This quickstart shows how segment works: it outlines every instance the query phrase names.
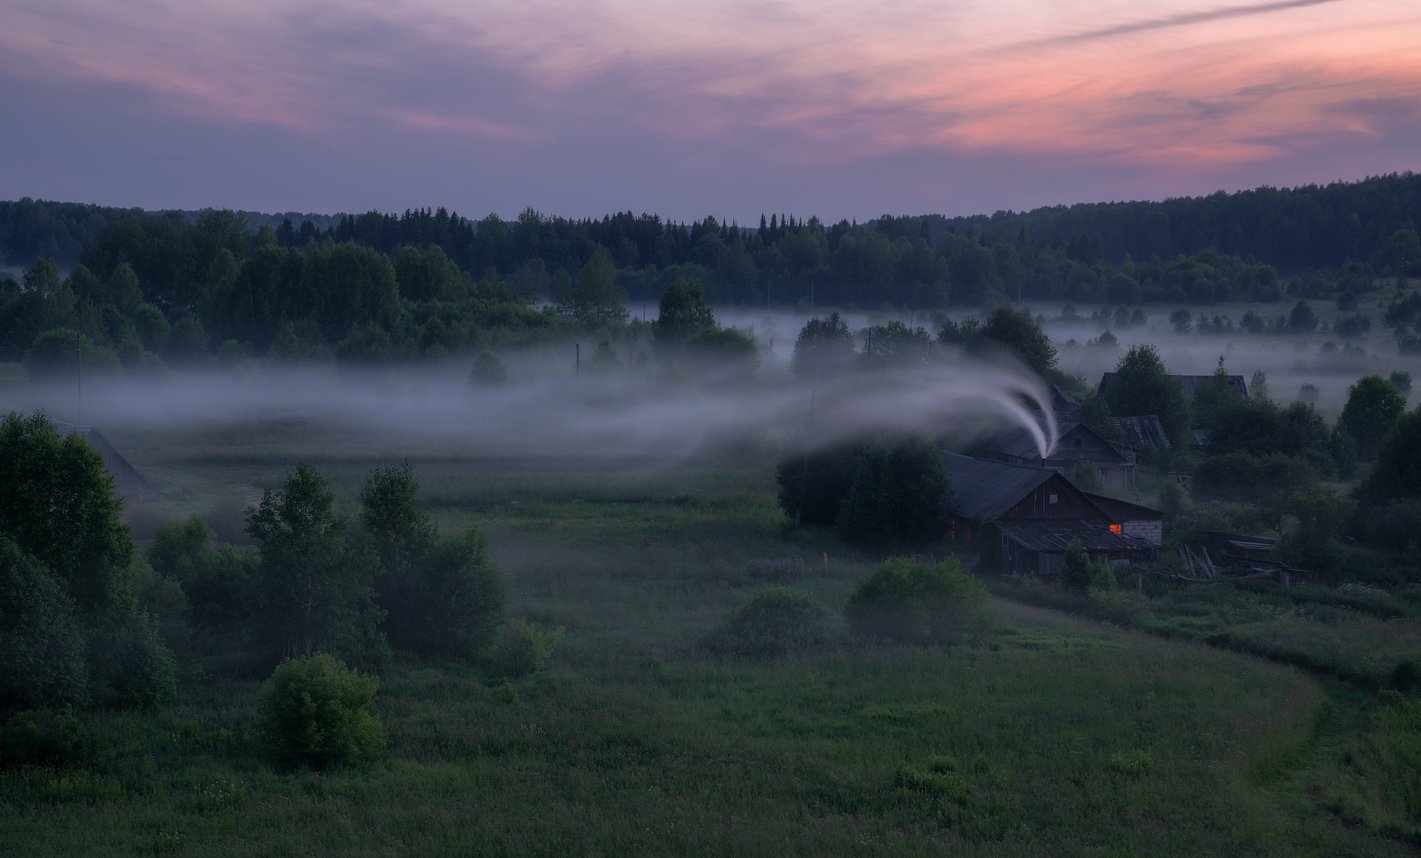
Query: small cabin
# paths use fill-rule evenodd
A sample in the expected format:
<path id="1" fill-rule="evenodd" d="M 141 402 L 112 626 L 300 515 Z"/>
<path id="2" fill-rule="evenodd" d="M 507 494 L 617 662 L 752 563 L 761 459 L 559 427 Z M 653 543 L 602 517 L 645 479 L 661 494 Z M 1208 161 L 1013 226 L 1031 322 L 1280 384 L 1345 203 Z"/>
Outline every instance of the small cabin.
<path id="1" fill-rule="evenodd" d="M 1023 427 L 1015 427 L 1002 433 L 994 445 L 996 457 L 1003 462 L 1053 470 L 1067 475 L 1082 461 L 1089 461 L 1096 465 L 1107 488 L 1118 491 L 1130 489 L 1135 463 L 1133 455 L 1120 449 L 1085 424 L 1075 423 L 1061 425 L 1061 434 L 1055 446 L 1043 458 L 1033 436 Z"/>
<path id="2" fill-rule="evenodd" d="M 1125 533 L 1126 519 L 1113 516 L 1098 503 L 1055 470 L 945 453 L 944 462 L 951 483 L 949 538 L 1007 573 L 1049 575 L 1058 573 L 1067 545 L 1076 540 L 1094 558 L 1114 561 L 1145 562 L 1158 559 L 1159 545 L 1148 538 Z"/>

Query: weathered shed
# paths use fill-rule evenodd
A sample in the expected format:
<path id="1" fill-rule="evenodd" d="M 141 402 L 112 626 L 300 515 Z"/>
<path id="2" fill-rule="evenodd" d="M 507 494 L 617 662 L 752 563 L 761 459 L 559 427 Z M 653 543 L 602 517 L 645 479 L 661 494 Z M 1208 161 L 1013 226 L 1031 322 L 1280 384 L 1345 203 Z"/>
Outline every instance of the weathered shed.
<path id="1" fill-rule="evenodd" d="M 1199 393 L 1214 381 L 1216 375 L 1180 375 L 1172 374 L 1167 377 L 1178 383 L 1187 401 L 1192 403 L 1197 397 Z M 1246 381 L 1242 375 L 1227 375 L 1225 381 L 1227 390 L 1240 400 L 1246 401 L 1250 399 Z M 1105 395 L 1114 383 L 1117 373 L 1105 371 L 1098 386 L 1098 393 Z"/>
<path id="2" fill-rule="evenodd" d="M 128 502 L 142 502 L 156 499 L 158 494 L 147 480 L 119 453 L 102 433 L 92 426 L 77 424 L 49 417 L 50 422 L 61 435 L 76 434 L 100 455 L 107 471 L 113 477 L 115 493 Z"/>
<path id="3" fill-rule="evenodd" d="M 1032 435 L 1024 427 L 1014 427 L 1001 433 L 993 445 L 997 458 L 1004 462 L 1054 470 L 1068 474 L 1080 461 L 1090 461 L 1098 468 L 1106 485 L 1111 488 L 1124 490 L 1129 487 L 1135 462 L 1132 456 L 1117 447 L 1085 424 L 1076 423 L 1061 425 L 1061 433 L 1055 446 L 1043 458 Z"/>
<path id="4" fill-rule="evenodd" d="M 1124 535 L 1136 537 L 1157 548 L 1163 545 L 1163 525 L 1164 513 L 1160 510 L 1111 497 L 1086 492 L 1087 497 L 1107 514 L 1121 523 Z"/>
<path id="5" fill-rule="evenodd" d="M 1025 574 L 1056 574 L 1067 546 L 1074 538 L 1094 557 L 1115 560 L 1147 561 L 1156 557 L 1159 549 L 1145 539 L 1124 533 L 1124 521 L 1112 516 L 1058 471 L 946 453 L 943 458 L 951 486 L 949 537 L 996 563 L 1003 571 Z"/>
<path id="6" fill-rule="evenodd" d="M 1163 451 L 1171 450 L 1172 446 L 1161 420 L 1157 415 L 1117 417 L 1112 420 L 1120 433 L 1125 445 L 1137 452 L 1152 448 Z"/>

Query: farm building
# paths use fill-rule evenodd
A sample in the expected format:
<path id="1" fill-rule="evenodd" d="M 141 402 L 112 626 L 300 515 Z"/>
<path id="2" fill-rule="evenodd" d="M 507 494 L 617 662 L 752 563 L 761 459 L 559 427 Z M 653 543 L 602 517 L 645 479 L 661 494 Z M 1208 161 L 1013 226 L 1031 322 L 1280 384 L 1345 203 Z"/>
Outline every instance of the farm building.
<path id="1" fill-rule="evenodd" d="M 128 462 L 95 427 L 49 418 L 50 422 L 61 435 L 76 434 L 98 453 L 104 463 L 106 471 L 113 477 L 115 493 L 129 503 L 142 502 L 156 499 L 158 494 L 144 477 Z"/>
<path id="2" fill-rule="evenodd" d="M 951 487 L 949 538 L 978 553 L 983 563 L 996 565 L 1003 573 L 1057 575 L 1067 546 L 1076 539 L 1093 558 L 1137 562 L 1155 561 L 1159 554 L 1158 531 L 1152 530 L 1150 521 L 1162 521 L 1162 515 L 1149 508 L 1084 493 L 1057 470 L 943 453 Z M 1124 532 L 1128 523 L 1133 533 Z"/>
<path id="3" fill-rule="evenodd" d="M 1053 470 L 1068 474 L 1080 461 L 1091 461 L 1100 471 L 1106 487 L 1116 490 L 1126 490 L 1131 486 L 1135 461 L 1133 455 L 1120 449 L 1084 424 L 1062 424 L 1060 437 L 1056 445 L 1045 457 L 1041 456 L 1034 439 L 1028 431 L 1021 427 L 1013 427 L 998 436 L 993 446 L 996 458 L 1003 462 Z"/>
<path id="4" fill-rule="evenodd" d="M 1137 453 L 1151 449 L 1166 451 L 1170 450 L 1172 446 L 1161 420 L 1157 415 L 1147 415 L 1145 416 L 1130 416 L 1113 418 L 1113 421 L 1122 439 L 1123 445 Z"/>
<path id="5" fill-rule="evenodd" d="M 1187 401 L 1193 403 L 1200 392 L 1214 382 L 1215 374 L 1201 375 L 1171 375 L 1167 376 L 1178 383 Z M 1227 375 L 1225 381 L 1227 390 L 1242 401 L 1248 401 L 1250 397 L 1245 379 L 1240 375 Z M 1109 387 L 1115 382 L 1116 372 L 1104 372 L 1098 387 L 1098 394 L 1106 395 Z"/>

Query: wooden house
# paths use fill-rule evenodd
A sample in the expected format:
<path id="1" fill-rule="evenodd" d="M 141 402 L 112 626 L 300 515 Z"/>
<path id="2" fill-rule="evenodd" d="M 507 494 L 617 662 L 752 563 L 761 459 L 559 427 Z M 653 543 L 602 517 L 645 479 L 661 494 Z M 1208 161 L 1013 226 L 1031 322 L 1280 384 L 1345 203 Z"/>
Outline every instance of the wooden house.
<path id="1" fill-rule="evenodd" d="M 1079 541 L 1088 554 L 1098 559 L 1143 562 L 1158 559 L 1159 546 L 1147 537 L 1125 533 L 1125 522 L 1137 519 L 1109 514 L 1095 498 L 1081 491 L 1057 470 L 944 453 L 944 463 L 951 483 L 949 538 L 978 553 L 982 561 L 1006 573 L 1057 575 L 1067 547 L 1073 541 Z M 1117 509 L 1143 520 L 1146 508 L 1127 504 L 1135 510 Z"/>
<path id="2" fill-rule="evenodd" d="M 1187 401 L 1193 403 L 1200 392 L 1214 382 L 1215 374 L 1199 375 L 1180 375 L 1172 374 L 1167 376 L 1179 385 Z M 1242 401 L 1248 401 L 1250 398 L 1246 380 L 1240 375 L 1228 375 L 1225 380 L 1226 390 Z M 1098 386 L 1098 394 L 1106 395 L 1109 387 L 1114 384 L 1116 373 L 1105 371 Z"/>
<path id="3" fill-rule="evenodd" d="M 1083 423 L 1061 425 L 1061 434 L 1055 446 L 1043 458 L 1031 433 L 1021 427 L 1015 427 L 1000 434 L 994 444 L 996 458 L 1004 462 L 1054 470 L 1068 475 L 1080 461 L 1091 461 L 1099 469 L 1106 487 L 1120 492 L 1131 488 L 1135 463 L 1133 455 L 1120 449 Z"/>

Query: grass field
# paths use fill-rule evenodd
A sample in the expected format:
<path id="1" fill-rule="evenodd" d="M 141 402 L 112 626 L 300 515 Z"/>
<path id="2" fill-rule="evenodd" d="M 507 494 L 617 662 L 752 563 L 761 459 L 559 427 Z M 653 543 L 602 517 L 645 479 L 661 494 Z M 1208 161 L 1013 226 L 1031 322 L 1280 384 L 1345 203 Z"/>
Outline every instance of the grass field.
<path id="1" fill-rule="evenodd" d="M 443 527 L 481 526 L 510 586 L 510 614 L 568 630 L 549 671 L 513 682 L 494 682 L 472 665 L 397 660 L 382 678 L 378 710 L 391 739 L 387 759 L 360 770 L 282 773 L 258 757 L 250 730 L 258 682 L 211 678 L 190 669 L 177 702 L 152 713 L 101 713 L 94 720 L 110 751 L 90 770 L 0 772 L 0 852 L 18 855 L 630 854 L 1331 855 L 1409 854 L 1417 837 L 1417 724 L 1412 702 L 1389 700 L 1268 660 L 996 599 L 993 626 L 947 647 L 846 645 L 768 663 L 716 659 L 695 645 L 719 620 L 767 583 L 799 586 L 836 610 L 879 559 L 847 550 L 822 531 L 788 531 L 774 501 L 772 470 L 764 461 L 605 463 L 568 457 L 515 461 L 463 451 L 407 449 L 318 427 L 262 425 L 112 438 L 165 494 L 133 515 L 140 528 L 194 511 L 224 515 L 281 481 L 298 459 L 314 461 L 348 503 L 371 468 L 407 454 L 421 479 L 424 502 Z M 1259 636 L 1282 634 L 1276 618 L 1257 620 Z"/>

